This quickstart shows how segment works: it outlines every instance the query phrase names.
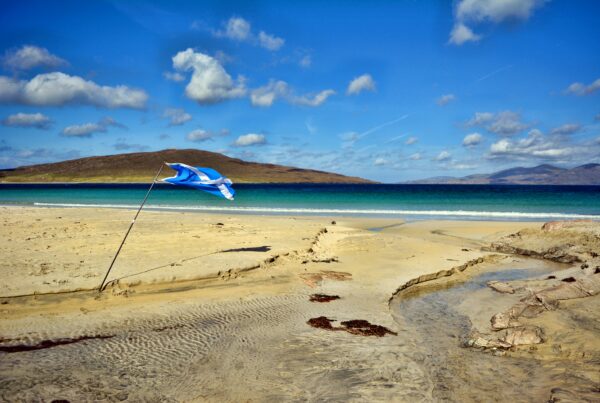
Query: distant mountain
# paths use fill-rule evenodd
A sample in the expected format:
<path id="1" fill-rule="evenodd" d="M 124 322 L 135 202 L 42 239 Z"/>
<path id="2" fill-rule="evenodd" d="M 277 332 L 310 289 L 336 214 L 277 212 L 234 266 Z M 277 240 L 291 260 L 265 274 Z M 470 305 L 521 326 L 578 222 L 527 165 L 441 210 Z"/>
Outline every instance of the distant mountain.
<path id="1" fill-rule="evenodd" d="M 42 183 L 59 182 L 88 182 L 103 183 L 150 182 L 163 162 L 178 162 L 214 168 L 235 182 L 258 183 L 372 183 L 366 179 L 345 176 L 333 173 L 269 164 L 249 162 L 212 152 L 194 149 L 169 149 L 155 152 L 145 152 L 92 157 L 53 163 L 27 166 L 9 170 L 0 170 L 0 182 L 11 183 L 38 182 Z M 169 176 L 175 172 L 165 167 L 161 177 Z"/>
<path id="2" fill-rule="evenodd" d="M 409 183 L 428 184 L 517 184 L 540 185 L 600 185 L 600 164 L 588 164 L 569 169 L 561 168 L 546 164 L 533 167 L 517 167 L 504 170 L 490 174 L 477 174 L 459 178 L 443 177 L 430 178 L 411 182 Z"/>

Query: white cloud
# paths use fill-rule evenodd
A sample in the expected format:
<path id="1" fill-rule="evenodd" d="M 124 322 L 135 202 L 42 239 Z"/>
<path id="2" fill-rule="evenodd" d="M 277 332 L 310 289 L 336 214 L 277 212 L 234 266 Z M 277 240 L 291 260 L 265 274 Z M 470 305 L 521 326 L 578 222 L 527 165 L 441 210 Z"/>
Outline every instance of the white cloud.
<path id="1" fill-rule="evenodd" d="M 196 101 L 201 104 L 214 104 L 229 99 L 243 97 L 247 92 L 241 77 L 235 83 L 222 66 L 215 58 L 189 48 L 178 53 L 172 58 L 174 69 L 181 71 L 193 71 L 191 80 L 186 87 L 185 92 L 187 97 Z"/>
<path id="2" fill-rule="evenodd" d="M 28 113 L 18 113 L 9 116 L 2 120 L 2 125 L 12 127 L 32 128 L 43 129 L 49 129 L 53 121 L 48 117 L 40 113 L 26 114 Z"/>
<path id="3" fill-rule="evenodd" d="M 184 81 L 186 77 L 182 74 L 177 72 L 164 72 L 163 75 L 166 79 L 171 81 L 178 82 Z"/>
<path id="4" fill-rule="evenodd" d="M 270 107 L 277 98 L 284 96 L 288 94 L 288 87 L 287 83 L 283 81 L 278 81 L 272 80 L 266 85 L 253 90 L 250 95 L 251 103 L 254 106 L 266 107 Z"/>
<path id="5" fill-rule="evenodd" d="M 322 105 L 328 98 L 336 93 L 334 90 L 328 89 L 329 90 L 324 90 L 312 95 L 309 94 L 300 96 L 289 96 L 289 102 L 293 104 L 298 105 L 314 107 Z"/>
<path id="6" fill-rule="evenodd" d="M 517 133 L 521 132 L 530 126 L 520 121 L 520 114 L 514 112 L 508 111 L 504 111 L 497 114 L 494 121 L 491 125 L 487 127 L 487 130 L 494 133 L 502 135 L 513 135 Z"/>
<path id="7" fill-rule="evenodd" d="M 190 132 L 186 135 L 186 139 L 189 141 L 197 142 L 201 142 L 209 140 L 211 140 L 214 136 L 212 133 L 202 129 L 197 129 Z"/>
<path id="8" fill-rule="evenodd" d="M 508 139 L 504 138 L 493 144 L 490 147 L 488 158 L 495 159 L 530 161 L 535 160 L 539 161 L 550 160 L 569 163 L 578 162 L 584 159 L 597 157 L 599 150 L 598 145 L 588 144 L 571 144 L 565 141 L 565 137 L 560 136 L 546 137 L 538 129 L 534 129 L 529 132 L 527 136 L 518 140 Z"/>
<path id="9" fill-rule="evenodd" d="M 466 21 L 484 21 L 488 20 L 492 22 L 497 23 L 507 20 L 513 19 L 518 20 L 527 20 L 532 14 L 534 9 L 543 5 L 547 0 L 461 0 L 457 7 L 456 16 L 459 20 Z"/>
<path id="10" fill-rule="evenodd" d="M 418 140 L 418 138 L 413 136 L 411 136 L 405 141 L 405 145 L 410 145 L 415 144 Z"/>
<path id="11" fill-rule="evenodd" d="M 260 31 L 258 36 L 259 40 L 261 46 L 267 49 L 272 51 L 276 51 L 280 49 L 284 44 L 285 40 L 281 38 L 268 34 L 263 31 Z"/>
<path id="12" fill-rule="evenodd" d="M 53 68 L 68 65 L 66 61 L 50 53 L 47 49 L 30 45 L 25 45 L 18 49 L 10 51 L 8 51 L 2 59 L 3 65 L 7 68 L 13 70 L 28 70 L 37 67 L 46 67 Z"/>
<path id="13" fill-rule="evenodd" d="M 375 82 L 370 74 L 364 74 L 355 78 L 350 82 L 346 91 L 347 95 L 356 95 L 363 91 L 375 91 L 376 87 Z"/>
<path id="14" fill-rule="evenodd" d="M 600 89 L 600 78 L 595 80 L 595 81 L 588 85 L 578 82 L 572 84 L 564 91 L 568 94 L 571 94 L 580 96 L 589 95 L 595 92 Z"/>
<path id="15" fill-rule="evenodd" d="M 415 153 L 411 155 L 410 154 L 409 159 L 414 160 L 420 160 L 422 157 L 420 153 Z"/>
<path id="16" fill-rule="evenodd" d="M 498 23 L 505 21 L 516 20 L 527 20 L 533 13 L 535 9 L 542 6 L 547 0 L 460 0 L 457 4 L 455 12 L 455 23 L 451 33 L 449 42 L 453 44 L 460 45 L 466 42 L 479 40 L 481 37 L 473 32 L 466 24 L 477 24 L 485 22 Z"/>
<path id="17" fill-rule="evenodd" d="M 0 75 L 0 103 L 6 103 L 42 106 L 85 105 L 107 108 L 126 108 L 143 109 L 149 96 L 143 90 L 130 88 L 124 85 L 114 86 L 102 86 L 77 76 L 72 76 L 59 72 L 35 75 L 31 80 L 19 80 Z"/>
<path id="18" fill-rule="evenodd" d="M 192 120 L 192 116 L 183 109 L 177 108 L 166 108 L 163 114 L 164 118 L 170 119 L 169 126 L 177 126 L 182 125 L 187 122 Z"/>
<path id="19" fill-rule="evenodd" d="M 266 144 L 266 139 L 264 135 L 260 134 L 249 133 L 249 134 L 239 136 L 234 142 L 233 145 L 237 147 L 243 147 L 255 145 L 261 145 Z"/>
<path id="20" fill-rule="evenodd" d="M 489 112 L 476 112 L 473 118 L 472 118 L 466 122 L 466 125 L 470 127 L 475 126 L 480 126 L 484 124 L 488 123 L 494 119 L 494 114 Z"/>
<path id="21" fill-rule="evenodd" d="M 523 131 L 530 127 L 530 125 L 523 122 L 522 123 L 520 114 L 512 111 L 503 111 L 495 114 L 488 112 L 476 112 L 474 117 L 469 120 L 465 123 L 467 127 L 485 127 L 488 131 L 500 135 L 513 135 Z"/>
<path id="22" fill-rule="evenodd" d="M 451 102 L 455 100 L 456 98 L 454 94 L 444 94 L 437 99 L 436 102 L 439 106 L 444 106 Z"/>
<path id="23" fill-rule="evenodd" d="M 480 144 L 482 142 L 483 138 L 482 134 L 476 133 L 472 133 L 467 135 L 466 135 L 463 140 L 462 145 L 466 147 L 473 147 Z"/>
<path id="24" fill-rule="evenodd" d="M 106 132 L 106 127 L 98 123 L 86 123 L 84 124 L 67 126 L 67 127 L 63 129 L 62 134 L 69 137 L 91 137 L 92 134 L 102 132 Z"/>
<path id="25" fill-rule="evenodd" d="M 568 135 L 573 134 L 581 130 L 581 125 L 573 123 L 568 123 L 570 124 L 565 124 L 561 126 L 554 128 L 550 131 L 550 134 L 555 135 Z"/>
<path id="26" fill-rule="evenodd" d="M 214 31 L 214 35 L 218 37 L 225 37 L 240 42 L 245 42 L 260 46 L 271 51 L 277 51 L 284 45 L 285 41 L 284 39 L 261 30 L 257 35 L 252 32 L 251 25 L 248 21 L 240 17 L 231 17 L 225 24 L 223 30 Z"/>
<path id="27" fill-rule="evenodd" d="M 389 162 L 384 158 L 379 157 L 374 160 L 373 165 L 378 166 L 382 166 L 387 164 Z"/>
<path id="28" fill-rule="evenodd" d="M 108 127 L 112 126 L 126 129 L 126 126 L 116 121 L 110 117 L 105 117 L 97 123 L 86 123 L 78 125 L 73 125 L 65 127 L 62 132 L 62 135 L 69 137 L 89 138 L 95 133 L 99 133 L 106 132 Z"/>
<path id="29" fill-rule="evenodd" d="M 276 100 L 280 98 L 292 104 L 297 105 L 316 107 L 321 105 L 332 95 L 336 92 L 330 89 L 321 91 L 315 94 L 295 95 L 293 91 L 286 82 L 279 80 L 270 80 L 269 83 L 264 86 L 255 89 L 251 91 L 250 96 L 251 104 L 254 106 L 265 107 L 270 107 Z"/>
<path id="30" fill-rule="evenodd" d="M 223 36 L 233 40 L 242 41 L 248 39 L 251 34 L 251 27 L 249 22 L 244 19 L 240 17 L 231 17 L 227 22 L 225 26 L 225 31 L 217 31 L 217 36 Z"/>
<path id="31" fill-rule="evenodd" d="M 476 34 L 468 27 L 462 23 L 458 23 L 454 25 L 454 26 L 450 34 L 449 43 L 457 45 L 460 45 L 466 42 L 476 42 L 480 40 L 481 36 Z"/>
<path id="32" fill-rule="evenodd" d="M 444 150 L 443 150 L 433 159 L 436 161 L 441 162 L 450 160 L 451 156 L 451 155 L 448 151 Z"/>

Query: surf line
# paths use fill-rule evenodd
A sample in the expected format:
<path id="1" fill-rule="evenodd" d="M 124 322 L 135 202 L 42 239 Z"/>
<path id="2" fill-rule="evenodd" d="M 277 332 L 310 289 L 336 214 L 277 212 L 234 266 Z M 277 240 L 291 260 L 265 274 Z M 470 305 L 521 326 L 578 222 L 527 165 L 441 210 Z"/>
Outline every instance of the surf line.
<path id="1" fill-rule="evenodd" d="M 227 207 L 205 206 L 181 206 L 159 205 L 147 205 L 146 209 L 163 210 L 204 211 L 278 213 L 321 214 L 340 214 L 393 215 L 467 217 L 515 218 L 560 219 L 585 219 L 600 220 L 600 215 L 568 213 L 538 212 L 513 212 L 491 211 L 447 210 L 403 210 L 369 209 L 327 209 L 260 207 Z M 123 208 L 127 209 L 136 208 L 139 206 L 124 204 L 94 204 L 72 203 L 50 203 L 36 202 L 32 205 L 42 207 L 74 207 L 97 208 Z"/>

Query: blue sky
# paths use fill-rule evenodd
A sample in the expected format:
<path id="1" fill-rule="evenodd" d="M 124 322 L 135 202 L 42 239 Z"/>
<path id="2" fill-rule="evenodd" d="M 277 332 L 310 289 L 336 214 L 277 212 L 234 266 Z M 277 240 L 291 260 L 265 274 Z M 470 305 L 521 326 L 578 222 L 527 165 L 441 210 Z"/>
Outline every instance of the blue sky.
<path id="1" fill-rule="evenodd" d="M 456 1 L 284 2 L 88 1 L 0 2 L 0 168 L 97 155 L 176 148 L 200 148 L 248 160 L 325 170 L 390 182 L 444 175 L 460 176 L 512 167 L 549 163 L 566 167 L 600 161 L 600 40 L 600 3 L 591 1 L 495 0 L 462 0 Z"/>

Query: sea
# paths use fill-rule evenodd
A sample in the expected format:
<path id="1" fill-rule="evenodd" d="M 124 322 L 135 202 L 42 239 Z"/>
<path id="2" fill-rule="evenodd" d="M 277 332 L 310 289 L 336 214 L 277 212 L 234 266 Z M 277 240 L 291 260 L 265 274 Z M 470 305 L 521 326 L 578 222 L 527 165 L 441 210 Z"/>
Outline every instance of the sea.
<path id="1" fill-rule="evenodd" d="M 160 210 L 268 215 L 358 216 L 381 217 L 395 217 L 410 220 L 435 219 L 462 220 L 490 220 L 539 221 L 573 219 L 587 219 L 600 220 L 600 186 L 538 186 L 516 185 L 428 185 L 404 184 L 235 184 L 236 196 L 233 202 L 197 190 L 165 184 L 156 184 L 150 195 L 144 208 L 150 210 Z M 125 209 L 138 209 L 148 189 L 148 185 L 140 184 L 0 184 L 0 206 L 70 207 L 101 207 Z"/>

